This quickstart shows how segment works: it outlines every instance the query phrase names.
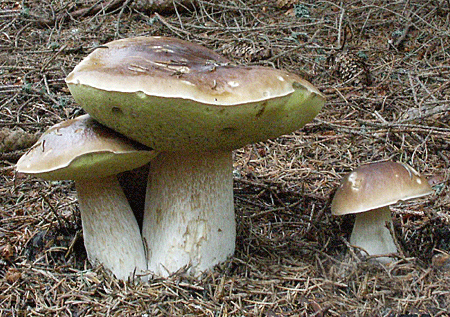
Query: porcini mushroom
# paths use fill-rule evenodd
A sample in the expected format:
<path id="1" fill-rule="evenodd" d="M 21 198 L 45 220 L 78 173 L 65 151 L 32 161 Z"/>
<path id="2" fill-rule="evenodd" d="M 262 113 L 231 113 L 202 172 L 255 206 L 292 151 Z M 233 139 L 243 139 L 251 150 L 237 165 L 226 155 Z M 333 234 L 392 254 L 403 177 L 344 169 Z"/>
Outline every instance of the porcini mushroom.
<path id="1" fill-rule="evenodd" d="M 49 180 L 71 179 L 75 181 L 82 221 L 84 241 L 88 257 L 92 264 L 101 264 L 108 269 L 119 279 L 127 279 L 133 274 L 139 274 L 147 269 L 147 263 L 140 231 L 132 210 L 120 186 L 116 175 L 122 172 L 143 166 L 155 156 L 156 152 L 125 137 L 110 129 L 99 124 L 88 115 L 83 115 L 73 120 L 69 120 L 58 124 L 47 130 L 30 150 L 20 158 L 16 165 L 17 172 L 29 174 Z"/>
<path id="2" fill-rule="evenodd" d="M 300 128 L 315 117 L 324 104 L 324 96 L 308 82 L 294 74 L 272 68 L 236 66 L 230 64 L 228 60 L 212 51 L 196 44 L 172 38 L 158 37 L 139 37 L 115 41 L 103 45 L 88 56 L 67 76 L 66 81 L 75 100 L 97 120 L 122 134 L 161 152 L 152 163 L 149 175 L 143 229 L 143 236 L 148 247 L 148 269 L 158 274 L 167 275 L 187 266 L 190 273 L 196 275 L 223 261 L 234 252 L 236 234 L 233 203 L 232 174 L 232 150 L 248 144 L 289 133 Z"/>
<path id="3" fill-rule="evenodd" d="M 331 203 L 331 213 L 337 215 L 356 214 L 355 224 L 350 239 L 350 243 L 363 249 L 370 255 L 381 255 L 397 253 L 397 248 L 390 231 L 387 226 L 392 226 L 391 210 L 389 206 L 400 201 L 421 197 L 430 194 L 432 190 L 426 179 L 406 163 L 398 163 L 390 161 L 386 161 L 364 165 L 349 173 L 342 179 Z M 391 262 L 391 257 L 379 257 L 378 261 L 386 263 Z"/>

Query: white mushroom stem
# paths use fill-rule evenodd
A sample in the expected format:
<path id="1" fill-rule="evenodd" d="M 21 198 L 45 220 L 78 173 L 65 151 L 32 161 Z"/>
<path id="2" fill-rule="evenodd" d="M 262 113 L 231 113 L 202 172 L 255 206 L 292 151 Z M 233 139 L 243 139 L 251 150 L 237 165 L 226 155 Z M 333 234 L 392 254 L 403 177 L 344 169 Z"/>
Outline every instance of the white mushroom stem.
<path id="1" fill-rule="evenodd" d="M 386 226 L 386 224 L 392 227 L 392 221 L 390 208 L 387 206 L 371 210 L 357 214 L 356 217 L 354 227 L 350 239 L 350 243 L 363 249 L 370 255 L 379 255 L 397 253 L 397 248 L 389 230 Z M 392 261 L 392 258 L 384 257 L 376 258 L 381 262 L 387 263 Z"/>
<path id="2" fill-rule="evenodd" d="M 236 233 L 233 199 L 232 158 L 231 151 L 185 153 L 184 152 L 162 153 L 152 161 L 148 180 L 143 229 L 143 235 L 148 251 L 148 269 L 158 275 L 165 276 L 187 267 L 189 274 L 197 275 L 219 263 L 224 261 L 234 253 Z"/>
<path id="3" fill-rule="evenodd" d="M 101 264 L 107 269 L 111 270 L 114 275 L 119 279 L 126 280 L 134 274 L 140 274 L 147 269 L 147 264 L 141 235 L 137 222 L 130 206 L 115 175 L 107 177 L 82 180 L 76 180 L 76 186 L 81 214 L 84 239 L 86 249 L 89 261 L 94 265 Z"/>

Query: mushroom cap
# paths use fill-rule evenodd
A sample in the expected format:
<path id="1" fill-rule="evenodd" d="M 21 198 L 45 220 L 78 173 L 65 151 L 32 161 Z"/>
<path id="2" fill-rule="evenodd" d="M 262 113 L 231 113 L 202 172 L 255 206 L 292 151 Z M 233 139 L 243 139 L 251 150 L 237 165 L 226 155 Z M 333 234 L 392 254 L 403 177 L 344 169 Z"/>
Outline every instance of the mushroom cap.
<path id="1" fill-rule="evenodd" d="M 415 198 L 430 194 L 432 190 L 426 179 L 411 167 L 406 164 L 389 161 L 381 162 L 364 165 L 349 173 L 342 179 L 331 203 L 331 212 L 335 215 L 342 215 L 362 212 L 394 204 L 401 200 L 406 200 Z"/>
<path id="2" fill-rule="evenodd" d="M 109 127 L 139 142 L 158 150 L 170 151 L 215 149 L 219 148 L 233 149 L 252 143 L 295 131 L 314 118 L 324 104 L 324 96 L 310 83 L 294 74 L 267 67 L 231 65 L 227 59 L 200 45 L 173 38 L 159 37 L 139 37 L 110 42 L 96 49 L 81 62 L 65 79 L 76 101 L 94 118 Z"/>
<path id="3" fill-rule="evenodd" d="M 100 124 L 86 114 L 75 119 L 62 122 L 48 129 L 30 149 L 19 160 L 16 165 L 17 172 L 34 175 L 48 180 L 69 179 L 75 180 L 109 176 L 145 165 L 156 155 L 155 151 L 135 142 Z"/>

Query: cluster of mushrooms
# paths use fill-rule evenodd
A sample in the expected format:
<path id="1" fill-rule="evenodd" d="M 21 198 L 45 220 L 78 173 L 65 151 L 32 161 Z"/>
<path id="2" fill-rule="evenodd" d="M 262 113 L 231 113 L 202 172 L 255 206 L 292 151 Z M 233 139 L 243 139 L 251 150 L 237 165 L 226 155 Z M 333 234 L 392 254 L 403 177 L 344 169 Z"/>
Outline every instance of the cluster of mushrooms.
<path id="1" fill-rule="evenodd" d="M 147 272 L 163 276 L 185 269 L 195 276 L 226 259 L 234 253 L 236 232 L 233 196 L 232 151 L 242 146 L 295 131 L 314 118 L 324 104 L 324 96 L 308 82 L 294 74 L 266 67 L 233 66 L 226 58 L 202 46 L 178 39 L 162 37 L 138 37 L 110 42 L 97 48 L 74 68 L 66 80 L 73 97 L 88 114 L 59 124 L 49 129 L 17 163 L 17 171 L 50 180 L 65 179 L 75 180 L 83 228 L 85 246 L 90 263 L 102 265 L 120 279 L 138 276 L 145 281 Z M 133 184 L 146 189 L 145 204 L 142 209 L 133 207 L 126 195 L 127 187 L 122 184 L 131 183 L 136 179 L 124 172 L 148 165 L 147 173 L 142 184 Z"/>
<path id="2" fill-rule="evenodd" d="M 138 37 L 114 41 L 100 46 L 79 63 L 68 76 L 66 82 L 75 100 L 88 114 L 57 124 L 44 133 L 37 142 L 17 163 L 16 171 L 51 180 L 70 179 L 75 181 L 82 221 L 84 241 L 89 261 L 94 265 L 101 264 L 118 278 L 124 280 L 135 277 L 146 280 L 149 273 L 164 277 L 183 269 L 193 275 L 198 275 L 224 261 L 234 253 L 236 232 L 233 197 L 232 151 L 245 145 L 276 137 L 299 129 L 312 120 L 324 105 L 325 98 L 313 85 L 294 74 L 268 67 L 232 65 L 226 58 L 202 46 L 174 38 L 160 37 Z M 332 205 L 332 211 L 337 214 L 356 213 L 368 209 L 378 209 L 370 218 L 370 223 L 379 223 L 390 220 L 388 205 L 398 200 L 416 197 L 429 192 L 429 187 L 415 190 L 406 189 L 411 184 L 426 186 L 427 182 L 409 167 L 395 163 L 385 163 L 391 170 L 385 172 L 374 166 L 353 172 L 339 188 Z M 368 179 L 374 177 L 381 183 L 381 173 L 394 173 L 402 194 L 380 203 L 358 194 L 370 187 Z M 365 220 L 357 221 L 351 242 L 359 245 L 369 253 L 374 252 L 364 243 L 366 233 L 360 234 L 357 227 L 366 226 L 387 240 L 387 235 Z M 132 198 L 136 189 L 145 193 L 138 204 Z M 355 204 L 350 206 L 345 202 L 354 195 Z M 390 245 L 381 251 L 396 252 Z"/>

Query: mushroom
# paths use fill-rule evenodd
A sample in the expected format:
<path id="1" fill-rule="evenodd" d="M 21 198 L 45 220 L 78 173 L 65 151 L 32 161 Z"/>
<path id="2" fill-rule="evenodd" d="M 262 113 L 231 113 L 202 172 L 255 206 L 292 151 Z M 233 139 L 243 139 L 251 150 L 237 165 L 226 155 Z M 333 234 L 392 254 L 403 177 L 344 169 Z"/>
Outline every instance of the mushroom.
<path id="1" fill-rule="evenodd" d="M 196 275 L 227 259 L 234 252 L 236 232 L 233 200 L 232 151 L 245 145 L 289 133 L 300 128 L 313 119 L 323 106 L 325 98 L 313 85 L 298 76 L 284 71 L 265 67 L 250 67 L 231 65 L 227 59 L 199 45 L 178 39 L 162 37 L 139 37 L 114 41 L 101 46 L 84 59 L 65 79 L 76 101 L 98 121 L 123 134 L 160 152 L 152 162 L 149 174 L 143 228 L 143 236 L 148 249 L 148 269 L 162 276 L 173 273 L 186 266 L 191 274 Z"/>
<path id="2" fill-rule="evenodd" d="M 53 126 L 44 133 L 30 150 L 20 158 L 16 165 L 17 172 L 29 174 L 49 180 L 71 179 L 75 181 L 82 221 L 84 241 L 89 261 L 94 265 L 101 264 L 112 272 L 118 279 L 126 279 L 135 274 L 140 274 L 148 268 L 142 240 L 138 224 L 117 178 L 117 174 L 140 167 L 146 164 L 155 156 L 156 152 L 134 141 L 128 139 L 114 131 L 97 123 L 88 115 L 83 115 L 75 119 L 66 121 Z"/>
<path id="3" fill-rule="evenodd" d="M 397 248 L 388 226 L 392 229 L 392 218 L 389 206 L 400 201 L 421 197 L 430 194 L 432 190 L 426 179 L 406 163 L 398 163 L 390 161 L 385 161 L 361 166 L 347 175 L 342 179 L 331 203 L 331 213 L 337 215 L 356 214 L 355 224 L 350 239 L 350 243 L 365 250 L 370 255 L 380 255 L 397 253 Z M 392 262 L 390 257 L 378 257 L 379 261 L 385 263 Z"/>

